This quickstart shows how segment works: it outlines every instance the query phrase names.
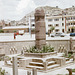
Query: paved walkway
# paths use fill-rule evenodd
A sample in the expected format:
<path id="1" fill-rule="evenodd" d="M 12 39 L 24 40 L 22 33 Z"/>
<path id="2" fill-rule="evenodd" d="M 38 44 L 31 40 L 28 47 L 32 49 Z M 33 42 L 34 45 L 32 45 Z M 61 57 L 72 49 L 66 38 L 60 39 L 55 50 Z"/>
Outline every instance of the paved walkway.
<path id="1" fill-rule="evenodd" d="M 52 71 L 49 71 L 45 73 L 46 72 L 38 72 L 38 74 L 36 75 L 51 75 L 64 74 L 62 75 L 67 74 L 68 74 L 68 70 L 67 72 L 66 68 L 75 68 L 75 63 L 71 63 L 73 64 L 70 64 L 65 67 L 58 68 Z M 6 72 L 10 73 L 10 75 L 12 75 L 12 68 L 2 66 L 4 65 L 4 62 L 2 60 L 0 63 L 0 68 L 1 66 L 4 70 L 5 69 Z M 27 75 L 27 70 L 22 69 L 18 69 L 18 75 Z"/>
<path id="2" fill-rule="evenodd" d="M 4 35 L 0 35 L 0 42 L 7 41 L 20 41 L 31 40 L 35 40 L 35 35 L 33 33 L 32 37 L 29 33 L 25 33 L 25 34 L 21 36 L 22 35 L 17 35 L 15 40 L 14 38 L 14 35 L 9 33 L 9 36 L 8 34 Z M 70 38 L 70 36 L 68 35 L 64 37 L 48 37 L 48 35 L 46 35 L 46 40 L 69 40 Z M 75 37 L 71 37 L 74 39 L 75 39 Z"/>

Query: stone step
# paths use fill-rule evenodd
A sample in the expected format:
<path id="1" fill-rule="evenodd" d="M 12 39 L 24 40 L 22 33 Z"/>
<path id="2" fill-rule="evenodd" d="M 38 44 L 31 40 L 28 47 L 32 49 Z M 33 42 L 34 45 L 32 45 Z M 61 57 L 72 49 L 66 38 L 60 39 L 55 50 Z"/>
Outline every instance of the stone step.
<path id="1" fill-rule="evenodd" d="M 43 63 L 35 62 L 31 62 L 28 64 L 33 65 L 43 65 Z"/>
<path id="2" fill-rule="evenodd" d="M 51 65 L 57 63 L 55 61 L 52 61 L 48 62 L 48 65 Z"/>
<path id="3" fill-rule="evenodd" d="M 11 66 L 12 65 L 11 61 L 7 61 L 7 64 Z"/>
<path id="4" fill-rule="evenodd" d="M 66 58 L 66 61 L 69 61 L 69 58 Z"/>
<path id="5" fill-rule="evenodd" d="M 52 69 L 60 66 L 59 64 L 55 64 L 47 67 L 48 69 Z"/>
<path id="6" fill-rule="evenodd" d="M 66 61 L 66 64 L 73 63 L 73 61 Z"/>
<path id="7" fill-rule="evenodd" d="M 44 68 L 42 67 L 36 66 L 28 65 L 27 68 L 34 68 L 42 70 Z"/>

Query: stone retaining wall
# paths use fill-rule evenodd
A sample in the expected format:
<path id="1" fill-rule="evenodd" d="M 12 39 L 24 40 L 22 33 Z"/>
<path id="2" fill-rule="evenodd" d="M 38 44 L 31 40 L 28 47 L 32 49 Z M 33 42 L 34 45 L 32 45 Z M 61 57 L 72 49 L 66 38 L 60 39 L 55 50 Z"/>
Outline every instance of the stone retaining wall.
<path id="1" fill-rule="evenodd" d="M 15 46 L 17 49 L 19 54 L 21 51 L 23 46 L 27 47 L 27 48 L 31 46 L 35 46 L 35 41 L 33 40 L 31 41 L 16 41 L 4 42 L 0 42 L 1 49 L 2 48 L 6 51 L 3 53 L 8 54 L 10 54 L 10 48 Z M 47 40 L 46 43 L 49 44 L 54 47 L 56 51 L 58 51 L 58 47 L 61 45 L 64 45 L 67 50 L 70 50 L 70 41 L 68 40 Z M 72 43 L 72 49 L 75 44 L 75 40 L 73 40 Z"/>
<path id="2" fill-rule="evenodd" d="M 0 46 L 2 46 L 5 51 L 4 53 L 6 54 L 10 54 L 10 48 L 15 46 L 17 49 L 17 53 L 21 53 L 22 49 L 23 46 L 27 47 L 27 48 L 35 45 L 35 42 L 33 41 L 12 41 L 14 42 L 10 41 L 12 42 L 0 42 Z"/>

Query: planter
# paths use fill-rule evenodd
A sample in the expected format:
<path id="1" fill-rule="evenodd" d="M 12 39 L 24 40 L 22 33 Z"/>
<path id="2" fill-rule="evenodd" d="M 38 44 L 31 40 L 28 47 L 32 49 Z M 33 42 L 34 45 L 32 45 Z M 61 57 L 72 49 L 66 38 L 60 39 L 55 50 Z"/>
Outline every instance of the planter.
<path id="1" fill-rule="evenodd" d="M 58 52 L 51 52 L 49 53 L 25 53 L 24 56 L 27 57 L 32 57 L 43 58 L 48 57 L 54 55 L 58 54 L 56 53 Z"/>

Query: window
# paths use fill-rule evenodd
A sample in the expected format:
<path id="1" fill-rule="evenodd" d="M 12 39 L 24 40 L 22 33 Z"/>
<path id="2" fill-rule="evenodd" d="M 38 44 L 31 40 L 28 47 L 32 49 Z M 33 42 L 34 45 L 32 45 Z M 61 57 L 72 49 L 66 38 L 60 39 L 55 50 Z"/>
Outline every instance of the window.
<path id="1" fill-rule="evenodd" d="M 54 30 L 57 32 L 60 30 L 58 29 Z"/>
<path id="2" fill-rule="evenodd" d="M 72 24 L 75 25 L 75 23 Z"/>
<path id="3" fill-rule="evenodd" d="M 64 19 L 65 18 L 62 18 L 62 22 Z"/>
<path id="4" fill-rule="evenodd" d="M 64 23 L 62 23 L 62 26 L 64 26 Z"/>
<path id="5" fill-rule="evenodd" d="M 32 26 L 35 26 L 35 24 L 32 24 Z"/>
<path id="6" fill-rule="evenodd" d="M 70 24 L 73 25 L 73 23 Z"/>
<path id="7" fill-rule="evenodd" d="M 70 25 L 70 23 L 65 24 L 68 25 Z"/>
<path id="8" fill-rule="evenodd" d="M 67 30 L 70 31 L 70 29 Z"/>
<path id="9" fill-rule="evenodd" d="M 63 34 L 64 33 L 64 29 L 62 29 Z"/>
<path id="10" fill-rule="evenodd" d="M 70 17 L 69 17 L 67 18 L 66 19 L 66 20 L 70 20 Z"/>
<path id="11" fill-rule="evenodd" d="M 31 22 L 34 22 L 35 20 L 36 19 L 31 19 Z"/>
<path id="12" fill-rule="evenodd" d="M 59 21 L 59 19 L 54 19 L 54 21 Z"/>
<path id="13" fill-rule="evenodd" d="M 71 25 L 70 22 L 69 25 Z"/>
<path id="14" fill-rule="evenodd" d="M 72 18 L 75 19 L 75 17 Z"/>
<path id="15" fill-rule="evenodd" d="M 2 29 L 2 26 L 0 26 L 0 29 Z"/>
<path id="16" fill-rule="evenodd" d="M 59 24 L 54 25 L 57 26 L 59 26 Z"/>
<path id="17" fill-rule="evenodd" d="M 52 21 L 52 19 L 48 19 L 48 21 Z"/>
<path id="18" fill-rule="evenodd" d="M 48 26 L 50 27 L 54 25 L 50 24 Z"/>
<path id="19" fill-rule="evenodd" d="M 7 33 L 9 33 L 8 29 L 6 32 Z"/>
<path id="20" fill-rule="evenodd" d="M 74 17 L 71 17 L 71 21 L 73 18 Z"/>

